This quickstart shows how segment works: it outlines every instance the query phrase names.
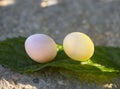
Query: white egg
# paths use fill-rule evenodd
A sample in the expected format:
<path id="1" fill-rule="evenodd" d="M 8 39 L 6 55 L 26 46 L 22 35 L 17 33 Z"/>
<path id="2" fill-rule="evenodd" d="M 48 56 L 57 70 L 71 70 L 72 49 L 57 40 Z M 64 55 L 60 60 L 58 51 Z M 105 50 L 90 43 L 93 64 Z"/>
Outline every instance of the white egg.
<path id="1" fill-rule="evenodd" d="M 69 34 L 64 38 L 63 45 L 64 50 L 67 55 L 74 60 L 81 61 L 85 61 L 89 59 L 94 53 L 94 45 L 92 41 L 86 34 L 79 32 L 73 32 Z"/>
<path id="2" fill-rule="evenodd" d="M 25 49 L 30 58 L 31 58 L 35 61 L 41 63 L 46 63 L 51 61 L 56 57 L 57 53 L 57 46 L 53 39 L 50 37 L 44 34 L 35 34 L 30 36 L 26 39 L 25 44 Z"/>

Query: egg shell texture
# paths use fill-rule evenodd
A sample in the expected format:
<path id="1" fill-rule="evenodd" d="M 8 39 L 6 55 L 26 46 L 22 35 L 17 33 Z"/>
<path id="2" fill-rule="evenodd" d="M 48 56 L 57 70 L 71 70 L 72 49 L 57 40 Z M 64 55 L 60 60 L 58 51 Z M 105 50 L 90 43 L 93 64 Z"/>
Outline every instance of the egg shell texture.
<path id="1" fill-rule="evenodd" d="M 30 36 L 26 39 L 25 44 L 25 49 L 28 55 L 35 61 L 41 63 L 45 63 L 53 60 L 55 57 L 57 53 L 57 46 L 53 39 L 50 37 L 44 34 L 35 34 Z"/>

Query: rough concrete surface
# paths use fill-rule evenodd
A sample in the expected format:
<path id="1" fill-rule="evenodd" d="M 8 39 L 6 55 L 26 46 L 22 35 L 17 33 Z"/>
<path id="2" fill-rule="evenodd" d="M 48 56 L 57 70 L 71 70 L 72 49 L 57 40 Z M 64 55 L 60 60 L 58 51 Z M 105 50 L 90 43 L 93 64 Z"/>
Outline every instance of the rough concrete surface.
<path id="1" fill-rule="evenodd" d="M 27 37 L 32 34 L 37 33 L 44 33 L 52 37 L 57 43 L 61 43 L 62 45 L 62 42 L 65 36 L 66 35 L 71 32 L 76 31 L 84 32 L 90 36 L 96 45 L 115 46 L 116 46 L 120 47 L 120 0 L 0 0 L 0 40 L 4 40 L 6 37 L 13 38 L 11 37 L 23 36 Z M 58 72 L 54 72 L 54 74 L 47 72 L 40 72 L 32 74 L 20 74 L 10 70 L 10 69 L 0 66 L 0 89 L 120 89 L 120 77 L 119 77 L 108 82 L 102 84 L 88 83 L 85 82 L 80 80 L 71 80 L 71 79 L 64 76 Z"/>

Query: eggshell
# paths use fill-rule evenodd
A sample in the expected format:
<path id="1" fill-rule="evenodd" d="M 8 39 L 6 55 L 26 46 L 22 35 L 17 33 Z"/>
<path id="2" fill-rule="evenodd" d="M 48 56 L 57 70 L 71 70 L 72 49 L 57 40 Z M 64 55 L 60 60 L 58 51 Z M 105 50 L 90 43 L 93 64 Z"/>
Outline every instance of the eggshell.
<path id="1" fill-rule="evenodd" d="M 50 37 L 44 34 L 35 34 L 30 36 L 26 39 L 25 44 L 25 49 L 30 58 L 31 58 L 35 61 L 41 63 L 46 63 L 52 61 L 55 57 L 57 53 L 57 46 L 53 39 Z"/>
<path id="2" fill-rule="evenodd" d="M 89 59 L 94 53 L 94 45 L 92 41 L 86 34 L 79 32 L 73 32 L 69 34 L 64 38 L 63 45 L 64 50 L 67 55 L 74 60 L 81 61 L 85 61 Z"/>

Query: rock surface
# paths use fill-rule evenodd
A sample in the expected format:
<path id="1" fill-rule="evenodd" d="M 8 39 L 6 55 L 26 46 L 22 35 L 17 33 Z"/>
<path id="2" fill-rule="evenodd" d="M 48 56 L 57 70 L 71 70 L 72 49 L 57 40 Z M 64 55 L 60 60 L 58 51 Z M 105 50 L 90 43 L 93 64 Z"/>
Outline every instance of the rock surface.
<path id="1" fill-rule="evenodd" d="M 74 31 L 78 31 L 83 32 L 89 35 L 93 40 L 96 46 L 97 45 L 116 46 L 120 47 L 120 11 L 120 2 L 119 0 L 1 0 L 0 3 L 0 40 L 3 40 L 8 37 L 10 38 L 20 36 L 24 36 L 26 37 L 32 34 L 37 33 L 43 33 L 47 34 L 53 38 L 57 43 L 61 43 L 62 45 L 62 42 L 65 36 L 69 33 Z M 10 70 L 10 69 L 0 66 L 0 89 L 120 89 L 120 77 L 117 78 L 105 83 L 101 84 L 91 83 L 87 83 L 83 81 L 79 80 L 73 80 L 64 76 L 58 72 L 50 73 L 46 71 L 32 74 L 20 74 Z M 11 1 L 11 3 L 5 4 L 9 1 Z"/>

